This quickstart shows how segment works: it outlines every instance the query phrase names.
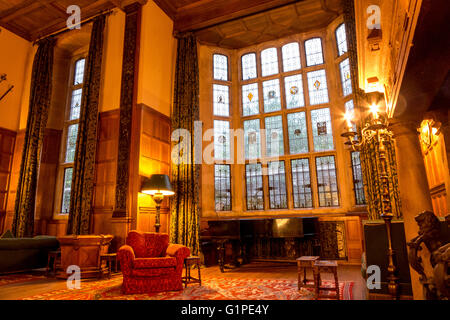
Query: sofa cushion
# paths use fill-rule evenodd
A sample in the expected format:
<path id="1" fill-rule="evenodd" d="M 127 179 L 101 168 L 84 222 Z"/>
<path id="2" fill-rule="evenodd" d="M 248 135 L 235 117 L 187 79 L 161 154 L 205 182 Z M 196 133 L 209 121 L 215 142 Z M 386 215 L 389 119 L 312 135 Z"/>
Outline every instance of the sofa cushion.
<path id="1" fill-rule="evenodd" d="M 14 238 L 14 236 L 10 230 L 7 230 L 0 238 L 3 239 L 7 239 Z"/>
<path id="2" fill-rule="evenodd" d="M 168 267 L 164 268 L 153 268 L 133 269 L 130 276 L 135 277 L 143 277 L 141 278 L 150 277 L 163 276 L 167 275 L 167 276 L 176 274 L 175 273 L 175 267 Z"/>
<path id="3" fill-rule="evenodd" d="M 160 258 L 138 258 L 134 260 L 134 266 L 136 269 L 151 268 L 161 268 L 172 267 L 176 267 L 177 262 L 176 258 L 172 257 L 164 257 Z"/>
<path id="4" fill-rule="evenodd" d="M 132 247 L 134 251 L 136 258 L 144 258 L 161 257 L 165 256 L 165 253 L 169 244 L 169 238 L 168 234 L 150 233 L 146 233 L 135 231 L 131 231 L 127 237 L 126 244 Z"/>

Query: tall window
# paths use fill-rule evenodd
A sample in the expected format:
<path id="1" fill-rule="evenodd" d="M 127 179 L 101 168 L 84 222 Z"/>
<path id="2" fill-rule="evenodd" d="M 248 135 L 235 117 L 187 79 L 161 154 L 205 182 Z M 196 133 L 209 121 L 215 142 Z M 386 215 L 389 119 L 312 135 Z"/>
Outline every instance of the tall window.
<path id="1" fill-rule="evenodd" d="M 337 48 L 338 48 L 338 56 L 340 56 L 347 52 L 348 50 L 347 45 L 346 32 L 345 28 L 345 24 L 342 23 L 336 30 L 335 32 Z"/>
<path id="2" fill-rule="evenodd" d="M 305 41 L 306 62 L 308 67 L 310 66 L 319 65 L 324 63 L 322 45 L 321 39 L 319 38 L 315 38 Z"/>
<path id="3" fill-rule="evenodd" d="M 362 205 L 366 204 L 363 181 L 361 164 L 360 157 L 360 153 L 358 152 L 351 152 L 351 159 L 352 167 L 353 179 L 355 198 L 355 203 L 358 205 Z"/>
<path id="4" fill-rule="evenodd" d="M 230 211 L 232 207 L 231 200 L 231 172 L 230 165 L 217 165 L 216 163 L 214 172 L 215 180 L 215 207 L 216 211 Z"/>
<path id="5" fill-rule="evenodd" d="M 69 85 L 69 102 L 66 114 L 64 126 L 64 150 L 62 158 L 61 169 L 63 173 L 62 194 L 61 213 L 69 213 L 70 207 L 70 202 L 73 168 L 75 158 L 76 146 L 80 114 L 81 107 L 82 91 L 85 67 L 85 59 L 83 58 L 75 62 L 72 68 L 72 73 L 73 75 Z"/>
<path id="6" fill-rule="evenodd" d="M 343 60 L 339 65 L 340 70 L 342 87 L 343 91 L 343 95 L 346 96 L 352 93 L 352 85 L 350 69 L 349 58 Z"/>

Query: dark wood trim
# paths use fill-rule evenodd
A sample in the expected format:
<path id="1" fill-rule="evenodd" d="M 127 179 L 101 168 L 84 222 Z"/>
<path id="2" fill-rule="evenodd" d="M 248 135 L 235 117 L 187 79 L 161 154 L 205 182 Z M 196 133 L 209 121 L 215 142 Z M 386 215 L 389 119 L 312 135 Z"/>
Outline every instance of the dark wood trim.
<path id="1" fill-rule="evenodd" d="M 143 103 L 141 103 L 137 105 L 140 109 L 145 110 L 150 113 L 155 115 L 169 122 L 171 121 L 171 119 L 170 117 L 147 105 Z"/>

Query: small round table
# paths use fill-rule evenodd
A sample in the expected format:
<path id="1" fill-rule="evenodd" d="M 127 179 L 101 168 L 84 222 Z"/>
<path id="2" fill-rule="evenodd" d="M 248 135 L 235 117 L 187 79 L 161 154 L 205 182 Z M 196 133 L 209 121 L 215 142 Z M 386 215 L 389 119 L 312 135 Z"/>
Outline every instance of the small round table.
<path id="1" fill-rule="evenodd" d="M 200 262 L 200 258 L 196 256 L 189 256 L 191 257 L 187 257 L 184 261 L 185 270 L 185 277 L 182 277 L 182 281 L 185 285 L 185 289 L 186 288 L 188 284 L 193 284 L 198 282 L 201 287 L 201 279 Z M 195 278 L 191 276 L 191 268 L 192 266 L 196 266 L 198 270 L 198 278 Z"/>
<path id="2" fill-rule="evenodd" d="M 114 263 L 115 268 L 114 269 L 116 274 L 118 271 L 118 265 L 117 254 L 115 253 L 111 253 L 109 254 L 102 254 L 100 257 L 100 268 L 104 260 L 105 261 L 106 261 L 108 269 L 108 277 L 111 278 L 112 263 Z"/>

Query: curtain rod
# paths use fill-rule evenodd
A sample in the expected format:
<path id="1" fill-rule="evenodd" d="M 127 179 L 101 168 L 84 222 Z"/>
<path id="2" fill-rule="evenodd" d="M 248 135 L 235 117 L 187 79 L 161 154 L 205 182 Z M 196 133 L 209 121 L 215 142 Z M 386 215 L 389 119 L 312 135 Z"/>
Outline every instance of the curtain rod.
<path id="1" fill-rule="evenodd" d="M 47 38 L 60 35 L 70 31 L 72 31 L 75 29 L 70 29 L 66 27 L 59 30 L 49 34 L 41 37 L 37 39 L 33 42 L 33 46 L 37 44 L 40 41 Z M 100 16 L 105 15 L 106 17 L 112 14 L 114 10 L 115 9 L 110 9 L 101 12 L 98 14 L 86 19 L 81 21 L 79 25 L 81 28 L 81 26 L 90 22 L 96 18 Z"/>

